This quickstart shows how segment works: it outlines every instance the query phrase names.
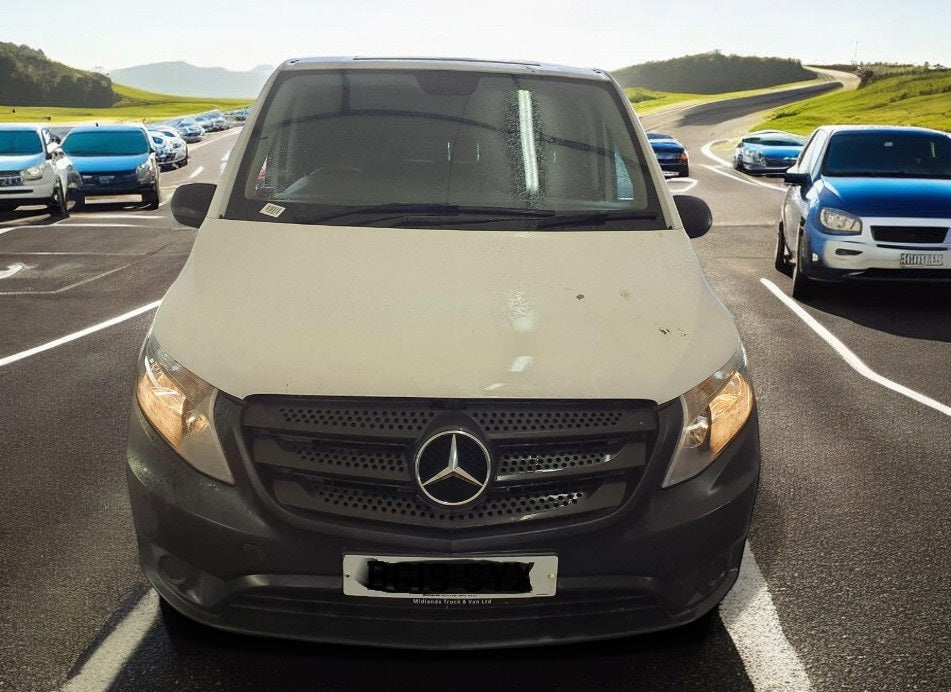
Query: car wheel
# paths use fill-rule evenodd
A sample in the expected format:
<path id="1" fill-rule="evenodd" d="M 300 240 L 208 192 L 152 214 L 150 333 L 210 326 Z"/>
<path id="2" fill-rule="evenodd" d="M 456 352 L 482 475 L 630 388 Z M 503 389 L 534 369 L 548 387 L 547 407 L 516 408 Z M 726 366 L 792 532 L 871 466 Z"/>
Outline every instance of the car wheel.
<path id="1" fill-rule="evenodd" d="M 49 215 L 53 218 L 61 219 L 69 217 L 69 211 L 67 205 L 66 195 L 61 182 L 57 182 L 53 194 L 48 203 Z"/>
<path id="2" fill-rule="evenodd" d="M 688 166 L 684 166 L 679 170 L 678 175 L 678 177 L 689 177 L 689 168 Z"/>
<path id="3" fill-rule="evenodd" d="M 804 258 L 808 256 L 809 251 L 807 238 L 804 232 L 800 232 L 799 239 L 797 246 L 796 261 L 792 271 L 793 286 L 792 287 L 792 296 L 799 301 L 806 300 L 814 295 L 814 283 L 803 271 Z"/>
<path id="4" fill-rule="evenodd" d="M 789 252 L 785 241 L 782 222 L 778 226 L 777 243 L 775 251 L 775 268 L 781 273 L 791 277 L 793 270 L 793 266 L 790 261 Z"/>
<path id="5" fill-rule="evenodd" d="M 160 200 L 160 189 L 157 179 L 152 190 L 147 192 L 142 193 L 142 201 L 148 205 L 148 209 L 154 210 L 159 208 Z"/>

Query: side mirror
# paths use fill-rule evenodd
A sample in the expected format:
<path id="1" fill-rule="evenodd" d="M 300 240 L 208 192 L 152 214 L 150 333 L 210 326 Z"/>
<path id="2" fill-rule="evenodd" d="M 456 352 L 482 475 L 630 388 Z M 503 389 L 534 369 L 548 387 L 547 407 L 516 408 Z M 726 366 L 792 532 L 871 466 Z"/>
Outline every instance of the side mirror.
<path id="1" fill-rule="evenodd" d="M 784 173 L 783 179 L 786 183 L 803 187 L 808 187 L 812 182 L 811 178 L 808 173 L 792 172 L 788 171 Z"/>
<path id="2" fill-rule="evenodd" d="M 216 185 L 208 183 L 192 183 L 182 185 L 175 190 L 171 202 L 171 210 L 174 217 L 180 224 L 198 229 L 207 215 L 211 202 L 216 190 Z"/>
<path id="3" fill-rule="evenodd" d="M 712 225 L 712 213 L 709 207 L 702 199 L 688 195 L 674 195 L 673 198 L 687 234 L 690 238 L 697 238 L 706 234 Z"/>

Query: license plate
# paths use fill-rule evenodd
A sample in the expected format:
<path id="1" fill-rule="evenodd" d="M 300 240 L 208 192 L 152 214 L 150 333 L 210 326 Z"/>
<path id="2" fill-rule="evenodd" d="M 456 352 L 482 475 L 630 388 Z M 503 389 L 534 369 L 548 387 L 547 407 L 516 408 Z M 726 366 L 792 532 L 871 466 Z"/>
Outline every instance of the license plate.
<path id="1" fill-rule="evenodd" d="M 98 180 L 100 184 L 108 184 L 112 182 L 114 178 L 114 176 L 99 176 Z"/>
<path id="2" fill-rule="evenodd" d="M 0 187 L 15 186 L 21 186 L 22 182 L 21 178 L 17 177 L 0 177 Z"/>
<path id="3" fill-rule="evenodd" d="M 429 600 L 458 600 L 464 603 L 474 600 L 543 597 L 554 596 L 556 591 L 558 557 L 553 555 L 456 558 L 343 555 L 343 593 L 348 596 Z"/>
<path id="4" fill-rule="evenodd" d="M 939 267 L 944 266 L 944 253 L 900 253 L 900 267 Z"/>

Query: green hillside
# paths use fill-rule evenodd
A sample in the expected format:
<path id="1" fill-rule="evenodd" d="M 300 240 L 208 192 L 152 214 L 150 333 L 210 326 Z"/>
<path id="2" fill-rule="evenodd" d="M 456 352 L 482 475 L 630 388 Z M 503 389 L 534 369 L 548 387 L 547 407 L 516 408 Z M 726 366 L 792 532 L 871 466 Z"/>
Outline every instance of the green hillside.
<path id="1" fill-rule="evenodd" d="M 713 94 L 749 90 L 814 79 L 816 74 L 802 66 L 799 61 L 791 59 L 726 55 L 719 52 L 712 52 L 631 66 L 614 71 L 613 75 L 623 87 L 632 87 L 669 92 L 700 94 Z"/>
<path id="2" fill-rule="evenodd" d="M 828 124 L 890 124 L 928 127 L 951 132 L 951 69 L 930 70 L 919 68 L 908 73 L 884 68 L 876 72 L 873 66 L 868 76 L 863 75 L 863 86 L 854 91 L 832 93 L 773 110 L 755 129 L 774 128 L 807 135 L 817 126 Z"/>
<path id="3" fill-rule="evenodd" d="M 42 51 L 11 43 L 0 42 L 0 104 L 7 104 L 12 107 L 19 106 L 62 106 L 85 107 L 110 107 L 116 100 L 111 81 L 107 76 L 75 69 L 48 59 Z"/>
<path id="4" fill-rule="evenodd" d="M 104 122 L 125 121 L 159 121 L 182 115 L 193 114 L 213 109 L 233 109 L 248 106 L 248 99 L 206 99 L 157 94 L 119 85 L 113 85 L 116 101 L 114 106 L 107 108 L 61 108 L 41 106 L 12 108 L 0 104 L 0 122 L 46 122 L 64 125 L 88 121 Z"/>

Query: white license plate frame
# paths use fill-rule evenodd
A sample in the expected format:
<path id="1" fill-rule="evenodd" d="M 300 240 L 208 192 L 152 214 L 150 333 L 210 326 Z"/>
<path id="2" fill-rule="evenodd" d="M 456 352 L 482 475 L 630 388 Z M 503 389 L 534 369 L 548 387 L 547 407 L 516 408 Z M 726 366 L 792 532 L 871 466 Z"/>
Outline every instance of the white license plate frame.
<path id="1" fill-rule="evenodd" d="M 945 266 L 944 257 L 944 253 L 940 252 L 901 252 L 899 259 L 900 268 L 940 268 Z"/>
<path id="2" fill-rule="evenodd" d="M 552 597 L 557 593 L 558 557 L 553 555 L 468 556 L 464 557 L 423 556 L 390 556 L 355 554 L 344 554 L 342 563 L 344 596 L 360 597 L 410 599 L 415 601 L 478 600 L 537 598 Z M 424 562 L 452 563 L 465 562 L 531 563 L 529 574 L 531 588 L 530 592 L 512 593 L 482 592 L 476 591 L 461 593 L 422 593 L 382 591 L 368 588 L 369 564 L 373 560 L 387 563 Z"/>

